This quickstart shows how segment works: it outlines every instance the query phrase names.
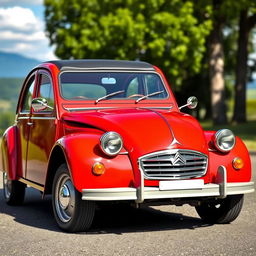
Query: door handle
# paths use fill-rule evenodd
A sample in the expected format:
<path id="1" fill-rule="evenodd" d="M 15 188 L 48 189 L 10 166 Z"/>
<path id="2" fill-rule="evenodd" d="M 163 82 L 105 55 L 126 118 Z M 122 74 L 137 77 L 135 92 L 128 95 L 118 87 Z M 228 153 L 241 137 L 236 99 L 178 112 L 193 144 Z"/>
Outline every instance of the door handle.
<path id="1" fill-rule="evenodd" d="M 27 124 L 28 126 L 32 126 L 33 124 L 33 122 L 28 122 Z"/>

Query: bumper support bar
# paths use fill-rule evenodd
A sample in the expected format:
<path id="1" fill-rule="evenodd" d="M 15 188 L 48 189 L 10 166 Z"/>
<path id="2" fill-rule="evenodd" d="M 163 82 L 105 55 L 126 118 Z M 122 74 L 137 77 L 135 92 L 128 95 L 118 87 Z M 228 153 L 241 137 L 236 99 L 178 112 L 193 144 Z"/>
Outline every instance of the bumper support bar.
<path id="1" fill-rule="evenodd" d="M 187 198 L 208 197 L 224 198 L 228 195 L 243 194 L 250 193 L 254 192 L 254 182 L 247 182 L 227 183 L 227 178 L 226 169 L 223 165 L 218 168 L 218 175 L 216 184 L 211 183 L 209 184 L 205 184 L 202 188 L 194 189 L 196 188 L 188 189 L 162 190 L 159 189 L 159 187 L 144 187 L 144 178 L 141 179 L 141 186 L 138 188 L 115 188 L 93 189 L 82 189 L 82 200 L 105 201 L 130 200 L 134 200 L 138 203 L 142 203 L 144 200 L 149 199 Z"/>

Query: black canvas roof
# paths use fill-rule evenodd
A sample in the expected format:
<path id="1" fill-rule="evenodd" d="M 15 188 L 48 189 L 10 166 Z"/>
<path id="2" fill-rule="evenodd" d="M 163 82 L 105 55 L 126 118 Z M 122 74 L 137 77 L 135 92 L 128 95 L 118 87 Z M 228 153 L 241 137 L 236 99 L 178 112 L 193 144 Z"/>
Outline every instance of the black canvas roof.
<path id="1" fill-rule="evenodd" d="M 141 70 L 154 70 L 154 67 L 150 64 L 146 62 L 138 61 L 113 60 L 98 60 L 94 59 L 96 60 L 61 60 L 49 61 L 46 63 L 51 63 L 56 65 L 60 70 L 75 69 L 122 69 Z"/>

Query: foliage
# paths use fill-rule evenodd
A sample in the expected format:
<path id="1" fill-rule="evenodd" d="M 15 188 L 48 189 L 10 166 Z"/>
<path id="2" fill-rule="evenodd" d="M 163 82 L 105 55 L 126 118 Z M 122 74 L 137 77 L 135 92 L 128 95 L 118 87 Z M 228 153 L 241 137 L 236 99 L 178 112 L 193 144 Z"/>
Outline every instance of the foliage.
<path id="1" fill-rule="evenodd" d="M 149 0 L 145 1 L 135 0 L 53 0 L 44 0 L 46 8 L 45 15 L 47 32 L 50 39 L 51 44 L 56 45 L 56 55 L 61 58 L 106 58 L 115 59 L 144 60 L 153 63 L 163 69 L 165 73 L 175 86 L 180 85 L 183 79 L 192 74 L 200 72 L 202 58 L 205 51 L 205 39 L 211 28 L 211 20 L 207 18 L 199 20 L 195 15 L 195 4 L 191 1 L 184 1 L 174 0 L 170 1 L 160 0 Z M 208 5 L 204 5 L 202 12 L 208 18 L 211 10 Z"/>
<path id="2" fill-rule="evenodd" d="M 14 118 L 15 116 L 14 112 L 7 111 L 5 112 L 0 113 L 0 135 L 1 137 L 4 131 L 5 131 L 7 127 L 11 126 L 14 122 Z"/>

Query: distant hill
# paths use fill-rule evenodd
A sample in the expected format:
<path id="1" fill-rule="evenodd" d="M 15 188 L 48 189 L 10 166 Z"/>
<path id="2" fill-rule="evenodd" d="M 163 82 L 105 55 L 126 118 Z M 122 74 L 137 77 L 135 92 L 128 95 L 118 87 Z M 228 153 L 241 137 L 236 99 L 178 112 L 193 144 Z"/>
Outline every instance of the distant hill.
<path id="1" fill-rule="evenodd" d="M 33 67 L 37 66 L 40 62 L 39 60 L 33 59 L 28 58 L 18 54 L 10 53 L 0 52 L 0 77 L 5 78 L 24 78 Z"/>

